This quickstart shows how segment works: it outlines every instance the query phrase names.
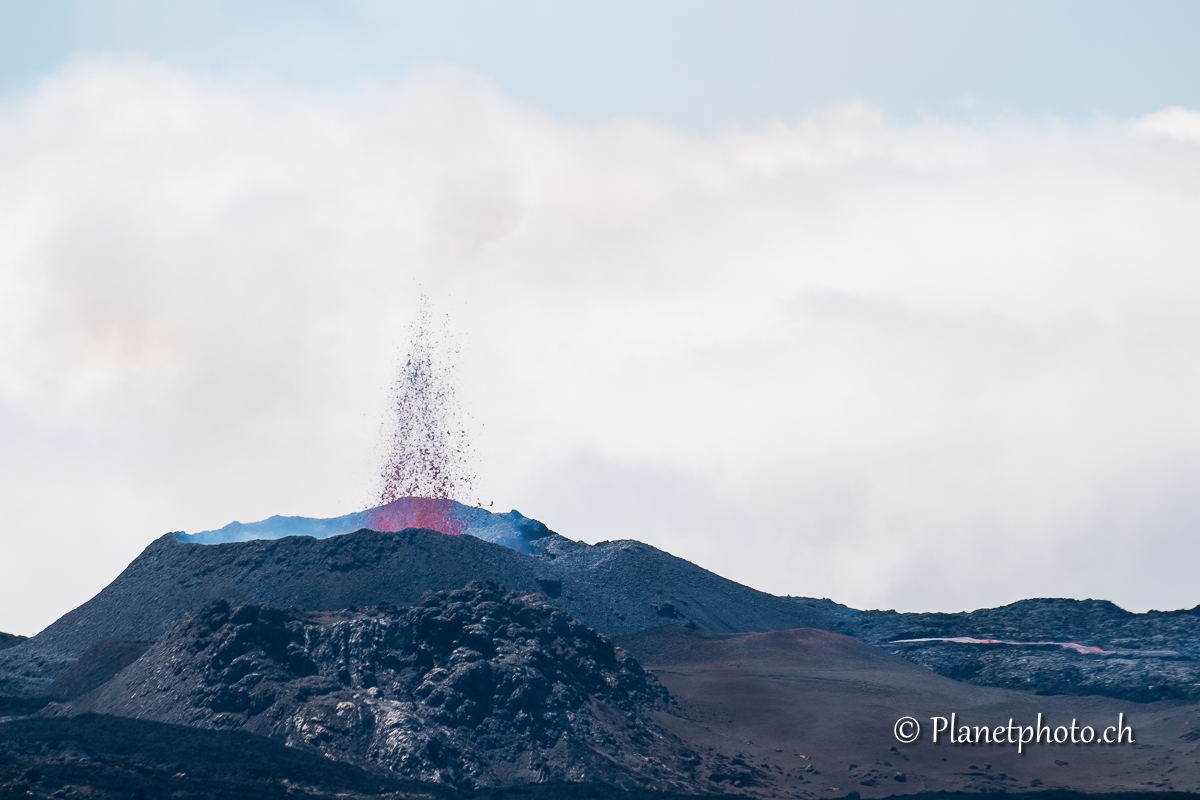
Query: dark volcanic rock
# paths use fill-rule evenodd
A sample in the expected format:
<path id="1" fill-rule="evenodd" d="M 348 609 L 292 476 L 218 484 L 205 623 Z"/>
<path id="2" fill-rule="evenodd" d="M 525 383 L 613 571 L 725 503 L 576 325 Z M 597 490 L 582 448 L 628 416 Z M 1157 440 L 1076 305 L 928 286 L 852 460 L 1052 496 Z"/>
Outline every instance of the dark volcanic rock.
<path id="1" fill-rule="evenodd" d="M 21 646 L 0 652 L 0 695 L 34 695 L 43 692 L 56 675 L 101 639 L 141 641 L 158 639 L 182 617 L 214 600 L 312 610 L 416 603 L 427 590 L 452 590 L 476 578 L 490 580 L 520 591 L 557 594 L 552 603 L 609 636 L 655 627 L 663 622 L 662 609 L 670 605 L 678 622 L 716 631 L 751 631 L 807 626 L 844 631 L 858 612 L 825 600 L 776 597 L 730 581 L 652 547 L 633 541 L 606 542 L 591 546 L 555 537 L 543 556 L 531 556 L 469 536 L 451 536 L 421 529 L 394 533 L 361 532 L 320 540 L 302 537 L 213 545 L 186 544 L 171 533 L 156 540 L 100 593 Z"/>
<path id="2" fill-rule="evenodd" d="M 891 611 L 859 611 L 825 600 L 773 596 L 730 581 L 662 551 L 634 541 L 604 542 L 591 546 L 552 536 L 541 555 L 528 555 L 470 536 L 451 536 L 419 529 L 396 533 L 361 532 L 321 540 L 299 537 L 205 546 L 183 542 L 171 533 L 155 541 L 102 592 L 28 641 L 0 651 L 0 695 L 35 697 L 95 642 L 110 638 L 128 641 L 157 639 L 181 618 L 214 600 L 309 610 L 412 604 L 427 590 L 451 590 L 479 577 L 521 591 L 546 593 L 553 604 L 609 636 L 633 633 L 669 622 L 708 631 L 731 633 L 813 627 L 854 636 L 961 681 L 1051 693 L 1097 693 L 1130 700 L 1200 699 L 1200 609 L 1134 614 L 1104 601 L 1029 600 L 994 609 L 954 614 L 903 614 Z M 1172 650 L 1179 655 L 1088 654 L 1069 651 L 944 643 L 892 644 L 899 639 L 962 636 L 1022 641 L 1074 641 L 1111 650 Z"/>
<path id="3" fill-rule="evenodd" d="M 901 614 L 894 612 L 869 612 L 860 619 L 855 635 L 950 678 L 974 684 L 1025 690 L 1048 695 L 1099 695 L 1141 702 L 1183 699 L 1200 701 L 1200 608 L 1165 612 L 1131 613 L 1105 600 L 1031 599 L 996 608 L 956 614 Z M 1073 642 L 1102 649 L 1101 653 L 1077 652 L 1052 644 L 1029 646 L 943 642 L 899 642 L 895 640 L 963 636 L 979 639 L 1024 642 Z M 1164 651 L 1158 655 L 1140 654 L 1136 651 Z"/>
<path id="4" fill-rule="evenodd" d="M 0 696 L 0 723 L 9 718 L 18 718 L 32 715 L 46 706 L 51 700 L 45 697 L 16 697 Z"/>
<path id="5" fill-rule="evenodd" d="M 427 785 L 334 762 L 318 754 L 287 747 L 281 743 L 241 732 L 206 730 L 98 715 L 83 715 L 75 718 L 29 719 L 0 724 L 0 798 L 55 798 L 59 800 L 169 800 L 267 800 L 303 797 L 315 800 L 366 800 L 370 798 L 389 798 L 393 800 L 454 800 L 459 795 L 443 787 Z"/>
<path id="6" fill-rule="evenodd" d="M 1012 640 L 1073 641 L 1108 648 L 1174 649 L 1189 657 L 1200 657 L 1200 607 L 1179 611 L 1135 613 L 1129 612 L 1108 601 L 1059 599 L 1028 599 L 1000 607 L 960 613 L 927 613 L 869 612 L 855 624 L 858 638 L 880 642 L 912 638 L 967 636 Z"/>
<path id="7" fill-rule="evenodd" d="M 463 793 L 444 786 L 421 783 L 341 763 L 264 738 L 240 732 L 205 730 L 97 715 L 86 715 L 74 718 L 30 719 L 0 725 L 0 798 L 48 800 L 270 800 L 504 800 L 687 800 L 690 795 L 641 790 L 619 790 L 605 785 L 547 784 Z"/>
<path id="8" fill-rule="evenodd" d="M 0 649 L 3 649 L 17 645 L 24 641 L 26 641 L 27 637 L 0 632 Z"/>
<path id="9" fill-rule="evenodd" d="M 974 645 L 949 643 L 892 644 L 891 651 L 946 677 L 978 685 L 1022 690 L 1044 695 L 1097 695 L 1139 702 L 1200 699 L 1200 663 L 1190 659 L 1170 657 L 1143 657 L 1135 658 L 1071 652 L 1057 647 L 1021 648 L 1004 645 Z"/>
<path id="10" fill-rule="evenodd" d="M 612 785 L 669 789 L 693 786 L 691 755 L 651 720 L 651 713 L 669 708 L 666 692 L 632 658 L 616 650 L 609 640 L 536 596 L 504 591 L 493 584 L 472 583 L 464 590 L 429 594 L 419 605 L 405 609 L 381 608 L 368 612 L 289 613 L 255 605 L 232 607 L 220 600 L 189 617 L 107 685 L 60 713 L 87 711 L 214 729 L 241 730 L 265 735 L 345 761 L 379 765 L 402 775 L 462 787 L 546 781 L 600 781 Z"/>

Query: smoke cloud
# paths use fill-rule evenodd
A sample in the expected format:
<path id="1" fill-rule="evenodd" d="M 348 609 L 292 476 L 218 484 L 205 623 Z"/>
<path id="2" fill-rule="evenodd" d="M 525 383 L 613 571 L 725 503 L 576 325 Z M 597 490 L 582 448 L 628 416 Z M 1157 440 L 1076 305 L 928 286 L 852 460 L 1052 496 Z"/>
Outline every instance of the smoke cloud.
<path id="1" fill-rule="evenodd" d="M 155 535 L 281 515 L 337 516 L 377 499 L 380 425 L 387 419 L 395 359 L 425 292 L 462 332 L 459 394 L 476 455 L 478 499 L 537 518 L 572 539 L 639 538 L 760 589 L 905 610 L 960 610 L 1035 596 L 1103 596 L 1134 610 L 1197 605 L 1192 566 L 1200 556 L 1200 328 L 1200 113 L 1173 108 L 1139 119 L 1097 118 L 1086 123 L 999 116 L 901 121 L 854 102 L 762 128 L 696 136 L 634 118 L 580 127 L 515 102 L 484 78 L 447 67 L 341 93 L 306 92 L 259 77 L 190 72 L 141 58 L 81 59 L 0 110 L 0 513 L 0 629 L 31 634 L 102 587 Z"/>

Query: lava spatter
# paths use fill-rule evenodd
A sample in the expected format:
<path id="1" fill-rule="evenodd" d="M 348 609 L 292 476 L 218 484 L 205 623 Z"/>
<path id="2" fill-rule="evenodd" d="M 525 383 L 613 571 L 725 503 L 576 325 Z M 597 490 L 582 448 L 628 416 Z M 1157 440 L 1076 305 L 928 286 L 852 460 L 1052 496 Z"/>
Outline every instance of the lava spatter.
<path id="1" fill-rule="evenodd" d="M 413 516 L 410 526 L 428 528 L 451 534 L 461 533 L 464 527 L 450 501 L 471 502 L 474 476 L 470 466 L 471 454 L 453 382 L 454 358 L 458 352 L 443 325 L 440 331 L 435 328 L 428 298 L 422 297 L 417 317 L 410 330 L 410 347 L 392 390 L 392 411 L 390 428 L 386 433 L 387 451 L 380 477 L 379 504 L 386 506 L 403 497 L 423 501 L 404 504 L 406 515 Z"/>

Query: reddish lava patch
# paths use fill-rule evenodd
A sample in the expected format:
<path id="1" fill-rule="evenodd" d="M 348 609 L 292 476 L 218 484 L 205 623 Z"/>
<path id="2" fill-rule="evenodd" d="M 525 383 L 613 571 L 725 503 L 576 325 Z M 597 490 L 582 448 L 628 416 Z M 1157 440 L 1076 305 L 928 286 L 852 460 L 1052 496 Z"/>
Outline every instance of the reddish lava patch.
<path id="1" fill-rule="evenodd" d="M 409 528 L 421 528 L 435 530 L 445 534 L 458 535 L 464 532 L 469 522 L 461 512 L 462 506 L 452 500 L 441 498 L 410 497 L 403 498 L 367 512 L 368 518 L 366 526 L 372 530 L 380 532 L 396 532 Z"/>

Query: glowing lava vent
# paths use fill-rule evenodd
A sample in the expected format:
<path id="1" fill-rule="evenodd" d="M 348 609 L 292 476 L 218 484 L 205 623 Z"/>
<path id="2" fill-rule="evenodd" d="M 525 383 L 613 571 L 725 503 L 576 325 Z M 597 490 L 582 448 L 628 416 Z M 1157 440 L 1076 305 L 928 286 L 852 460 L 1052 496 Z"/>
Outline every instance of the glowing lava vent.
<path id="1" fill-rule="evenodd" d="M 350 533 L 363 529 L 394 533 L 409 528 L 424 528 L 452 535 L 465 534 L 496 543 L 527 554 L 540 554 L 549 540 L 558 536 L 539 521 L 525 517 L 515 510 L 505 513 L 493 513 L 481 508 L 463 505 L 452 500 L 415 497 L 406 497 L 378 507 L 334 518 L 323 519 L 277 516 L 255 523 L 234 522 L 219 529 L 189 534 L 177 534 L 181 541 L 207 545 L 263 539 L 276 539 L 288 536 L 309 536 L 323 538 Z"/>

